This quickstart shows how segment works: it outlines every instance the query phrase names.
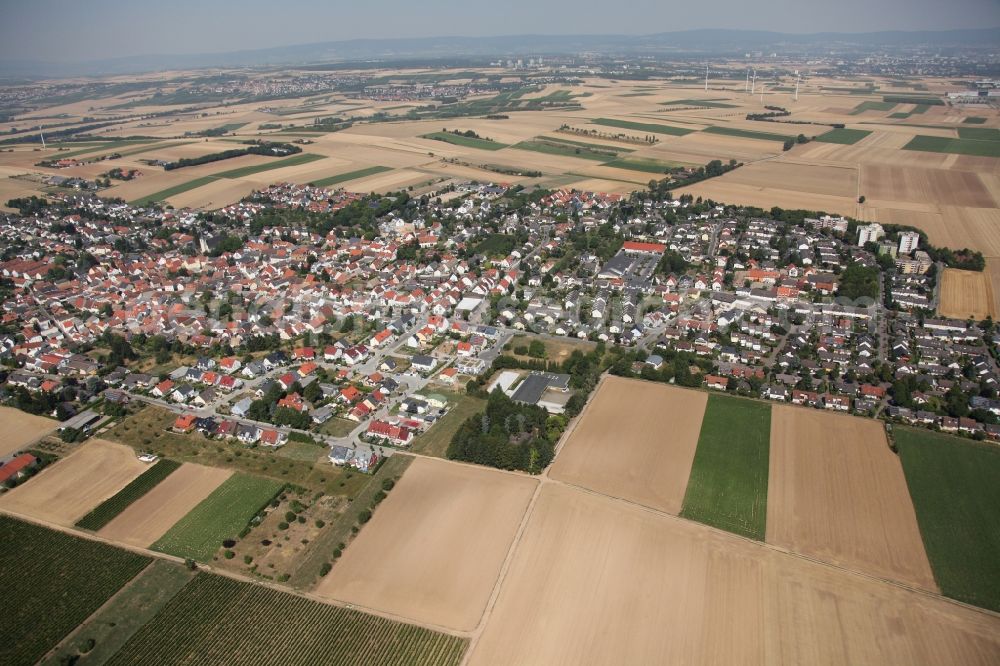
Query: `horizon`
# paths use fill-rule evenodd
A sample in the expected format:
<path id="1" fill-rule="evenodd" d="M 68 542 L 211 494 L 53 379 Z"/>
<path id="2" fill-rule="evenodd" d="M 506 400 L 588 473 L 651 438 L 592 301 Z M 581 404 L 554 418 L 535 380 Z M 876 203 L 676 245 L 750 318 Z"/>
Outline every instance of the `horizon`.
<path id="1" fill-rule="evenodd" d="M 873 6 L 858 0 L 849 0 L 834 7 L 813 1 L 804 4 L 780 0 L 741 18 L 741 5 L 732 0 L 705 10 L 643 2 L 632 3 L 630 16 L 607 31 L 600 17 L 605 8 L 592 0 L 570 4 L 562 1 L 539 7 L 521 0 L 514 0 L 502 16 L 494 16 L 489 6 L 470 6 L 450 0 L 434 0 L 416 7 L 337 8 L 306 0 L 276 7 L 258 0 L 243 4 L 213 3 L 209 7 L 186 0 L 157 7 L 136 7 L 116 0 L 70 5 L 54 0 L 26 4 L 5 2 L 2 10 L 6 19 L 0 27 L 0 59 L 17 62 L 34 61 L 55 64 L 69 64 L 128 58 L 212 56 L 237 52 L 302 47 L 336 41 L 526 37 L 645 36 L 667 33 L 712 30 L 764 31 L 793 35 L 839 33 L 860 35 L 883 32 L 914 32 L 1000 28 L 1000 6 L 990 0 L 964 0 L 946 7 L 930 0 Z M 718 15 L 737 17 L 724 25 L 714 23 Z M 854 17 L 863 13 L 867 18 L 862 26 Z M 533 31 L 521 28 L 540 25 L 546 29 Z M 441 16 L 449 19 L 445 30 Z"/>

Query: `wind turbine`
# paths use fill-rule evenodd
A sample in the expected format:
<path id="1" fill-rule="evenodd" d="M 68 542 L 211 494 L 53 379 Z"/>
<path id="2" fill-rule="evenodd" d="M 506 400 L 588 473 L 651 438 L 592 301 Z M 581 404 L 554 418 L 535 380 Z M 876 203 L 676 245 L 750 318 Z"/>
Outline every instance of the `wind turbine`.
<path id="1" fill-rule="evenodd" d="M 800 74 L 798 70 L 796 70 L 795 73 L 797 78 L 796 79 L 796 84 L 794 100 L 798 101 L 799 88 L 800 78 L 801 78 Z"/>
<path id="2" fill-rule="evenodd" d="M 765 84 L 762 84 L 761 99 L 761 103 L 763 106 L 764 100 L 764 95 L 766 88 L 766 83 L 764 83 Z"/>
<path id="3" fill-rule="evenodd" d="M 42 144 L 43 150 L 46 149 L 45 141 L 43 132 L 40 127 L 40 136 Z"/>
<path id="4" fill-rule="evenodd" d="M 755 91 L 756 75 L 756 70 L 754 69 L 753 71 L 753 75 L 751 81 L 751 87 L 750 94 L 753 95 Z"/>
<path id="5" fill-rule="evenodd" d="M 709 66 L 706 62 L 705 84 L 704 88 L 705 92 L 708 92 L 708 84 L 709 70 Z"/>
<path id="6" fill-rule="evenodd" d="M 750 88 L 750 69 L 748 68 L 746 75 L 745 94 L 749 94 Z"/>

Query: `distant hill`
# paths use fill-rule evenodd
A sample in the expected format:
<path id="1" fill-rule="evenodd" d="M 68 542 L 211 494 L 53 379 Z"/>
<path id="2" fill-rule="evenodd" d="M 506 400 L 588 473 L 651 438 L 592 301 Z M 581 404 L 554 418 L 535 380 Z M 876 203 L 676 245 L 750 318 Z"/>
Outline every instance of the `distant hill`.
<path id="1" fill-rule="evenodd" d="M 221 53 L 148 55 L 82 62 L 48 62 L 33 60 L 8 60 L 0 62 L 0 77 L 40 77 L 130 73 L 168 69 L 302 64 L 368 60 L 441 59 L 454 58 L 576 54 L 581 53 L 620 55 L 655 53 L 737 55 L 750 51 L 783 52 L 828 52 L 835 50 L 917 47 L 969 47 L 1000 48 L 1000 28 L 935 31 L 889 31 L 862 33 L 827 33 L 797 34 L 763 31 L 709 29 L 659 33 L 646 35 L 530 35 L 483 37 L 452 36 L 408 39 L 362 39 L 315 43 Z"/>

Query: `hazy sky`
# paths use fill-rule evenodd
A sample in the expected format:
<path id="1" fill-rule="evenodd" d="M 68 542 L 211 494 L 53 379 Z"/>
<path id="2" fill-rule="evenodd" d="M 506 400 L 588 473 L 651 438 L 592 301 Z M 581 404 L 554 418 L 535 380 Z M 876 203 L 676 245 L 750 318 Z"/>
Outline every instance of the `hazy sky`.
<path id="1" fill-rule="evenodd" d="M 663 0 L 391 0 L 0 0 L 0 58 L 76 61 L 131 55 L 208 53 L 357 38 L 547 34 L 641 34 L 698 28 L 743 28 L 793 32 L 945 29 L 1000 26 L 1000 0 L 763 0 L 713 0 L 700 2 Z"/>

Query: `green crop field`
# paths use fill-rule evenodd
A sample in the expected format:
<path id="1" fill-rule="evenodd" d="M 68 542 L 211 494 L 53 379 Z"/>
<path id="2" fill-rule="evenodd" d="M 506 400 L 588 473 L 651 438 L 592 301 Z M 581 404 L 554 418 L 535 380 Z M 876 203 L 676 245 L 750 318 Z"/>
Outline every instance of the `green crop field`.
<path id="1" fill-rule="evenodd" d="M 544 136 L 537 139 L 549 143 L 563 144 L 578 147 L 582 147 L 599 151 L 603 150 L 618 153 L 630 153 L 636 150 L 632 148 L 627 148 L 617 145 L 611 145 L 585 142 L 558 137 Z"/>
<path id="2" fill-rule="evenodd" d="M 677 105 L 703 107 L 706 108 L 737 108 L 737 105 L 726 103 L 717 99 L 708 100 L 688 99 L 684 99 L 680 100 L 674 100 L 661 103 L 664 106 L 672 106 Z"/>
<path id="3" fill-rule="evenodd" d="M 4 591 L 3 609 L 0 613 L 0 664 L 33 664 L 52 648 L 150 563 L 148 558 L 101 543 L 87 540 L 6 517 L 0 516 L 0 584 Z"/>
<path id="4" fill-rule="evenodd" d="M 677 136 L 681 136 L 692 133 L 694 130 L 667 125 L 646 123 L 642 123 L 604 118 L 598 118 L 591 121 L 594 124 L 633 130 L 671 135 Z"/>
<path id="5" fill-rule="evenodd" d="M 606 161 L 617 158 L 619 153 L 616 148 L 601 146 L 601 150 L 570 144 L 563 141 L 551 141 L 545 137 L 539 137 L 535 139 L 521 142 L 512 146 L 514 149 L 525 150 L 560 156 L 573 157 L 597 161 Z"/>
<path id="6" fill-rule="evenodd" d="M 983 117 L 974 116 L 970 116 L 963 119 L 963 124 L 985 124 L 987 118 Z"/>
<path id="7" fill-rule="evenodd" d="M 957 132 L 960 139 L 964 139 L 986 141 L 1000 141 L 1000 129 L 992 128 L 985 128 L 959 127 Z"/>
<path id="8" fill-rule="evenodd" d="M 202 176 L 191 180 L 143 197 L 128 203 L 138 206 L 143 206 L 152 203 L 162 201 L 170 197 L 202 186 L 217 180 L 217 176 Z"/>
<path id="9" fill-rule="evenodd" d="M 155 618 L 139 630 L 108 663 L 112 665 L 238 663 L 244 665 L 280 664 L 290 666 L 299 664 L 436 665 L 447 666 L 459 663 L 467 646 L 466 640 L 356 611 L 320 603 L 279 591 L 202 572 L 178 593 Z"/>
<path id="10" fill-rule="evenodd" d="M 232 179 L 267 171 L 304 164 L 319 160 L 325 159 L 325 156 L 315 154 L 303 153 L 280 160 L 256 165 L 243 167 L 215 174 L 212 175 L 217 178 L 228 178 Z"/>
<path id="11" fill-rule="evenodd" d="M 147 493 L 179 467 L 181 463 L 169 460 L 160 460 L 116 494 L 103 502 L 76 523 L 76 527 L 96 531 L 102 528 L 134 502 Z"/>
<path id="12" fill-rule="evenodd" d="M 844 128 L 837 128 L 817 137 L 815 141 L 830 143 L 852 145 L 871 134 L 872 132 L 868 130 L 864 130 Z"/>
<path id="13" fill-rule="evenodd" d="M 866 101 L 857 105 L 850 113 L 850 115 L 858 115 L 867 111 L 891 111 L 897 104 L 894 102 L 881 101 L 883 102 L 873 101 Z"/>
<path id="14" fill-rule="evenodd" d="M 496 151 L 508 146 L 490 139 L 463 136 L 444 131 L 421 135 L 421 138 L 436 140 L 456 145 L 478 149 Z"/>
<path id="15" fill-rule="evenodd" d="M 910 95 L 883 95 L 883 102 L 889 104 L 916 104 L 930 106 L 940 106 L 945 104 L 939 97 L 931 95 L 922 95 L 912 94 Z"/>
<path id="16" fill-rule="evenodd" d="M 352 180 L 358 179 L 379 173 L 393 170 L 389 167 L 381 166 L 373 166 L 313 181 L 311 184 L 317 187 L 327 187 Z"/>
<path id="17" fill-rule="evenodd" d="M 790 139 L 795 139 L 795 136 L 786 135 L 774 133 L 717 126 L 710 126 L 703 130 L 706 133 L 753 139 L 783 142 Z"/>
<path id="18" fill-rule="evenodd" d="M 769 453 L 771 406 L 761 402 L 716 394 L 711 394 L 708 401 L 681 515 L 686 518 L 761 541 L 765 538 L 769 468 Z"/>
<path id="19" fill-rule="evenodd" d="M 972 139 L 953 138 L 923 135 L 917 135 L 904 146 L 903 150 L 912 150 L 977 156 L 1000 157 L 1000 141 L 987 141 Z"/>
<path id="20" fill-rule="evenodd" d="M 1000 612 L 1000 518 L 1000 452 L 996 446 L 918 429 L 895 428 L 895 438 L 926 550 L 936 581 L 946 596 Z"/>
<path id="21" fill-rule="evenodd" d="M 229 478 L 191 511 L 181 519 L 151 547 L 155 550 L 201 561 L 209 561 L 220 547 L 223 540 L 236 537 L 257 513 L 261 511 L 280 491 L 284 484 L 270 479 L 240 474 L 235 474 Z"/>

